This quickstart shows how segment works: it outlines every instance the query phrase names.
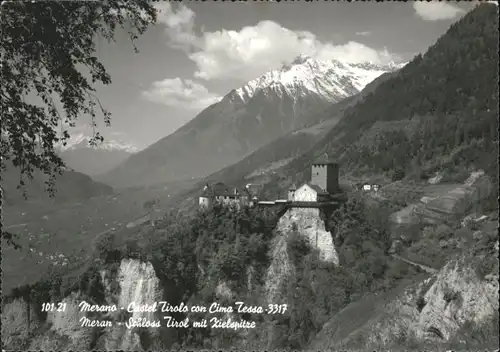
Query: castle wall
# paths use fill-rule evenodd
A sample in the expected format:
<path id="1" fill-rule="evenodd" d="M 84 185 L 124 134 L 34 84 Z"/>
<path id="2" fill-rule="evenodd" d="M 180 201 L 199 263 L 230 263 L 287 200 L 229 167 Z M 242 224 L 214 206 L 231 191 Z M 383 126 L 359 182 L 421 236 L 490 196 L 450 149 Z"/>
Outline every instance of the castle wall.
<path id="1" fill-rule="evenodd" d="M 313 202 L 317 201 L 317 192 L 305 183 L 304 185 L 298 188 L 295 192 L 294 196 L 293 201 L 306 201 Z"/>

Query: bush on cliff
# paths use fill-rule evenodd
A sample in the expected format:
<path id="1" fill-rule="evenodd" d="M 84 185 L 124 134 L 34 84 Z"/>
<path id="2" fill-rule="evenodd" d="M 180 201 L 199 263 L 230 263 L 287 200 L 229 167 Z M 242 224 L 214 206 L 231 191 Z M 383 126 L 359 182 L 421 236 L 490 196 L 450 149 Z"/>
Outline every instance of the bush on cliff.
<path id="1" fill-rule="evenodd" d="M 96 257 L 104 261 L 110 261 L 114 259 L 118 259 L 120 256 L 116 248 L 117 247 L 116 242 L 115 234 L 111 232 L 107 232 L 100 235 L 95 238 L 93 244 L 93 250 Z"/>
<path id="2" fill-rule="evenodd" d="M 290 260 L 295 266 L 299 266 L 306 255 L 308 255 L 312 250 L 308 240 L 302 235 L 297 231 L 293 231 L 288 235 L 287 244 L 287 252 L 290 258 Z"/>

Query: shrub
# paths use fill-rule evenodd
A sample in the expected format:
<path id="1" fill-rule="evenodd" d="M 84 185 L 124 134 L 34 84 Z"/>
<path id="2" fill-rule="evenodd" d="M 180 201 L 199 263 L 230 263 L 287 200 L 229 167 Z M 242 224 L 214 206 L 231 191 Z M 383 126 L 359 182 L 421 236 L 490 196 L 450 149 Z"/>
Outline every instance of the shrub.
<path id="1" fill-rule="evenodd" d="M 287 251 L 289 256 L 291 260 L 295 265 L 299 265 L 305 256 L 309 254 L 312 249 L 308 241 L 304 236 L 299 233 L 294 231 L 289 236 L 287 240 Z"/>
<path id="2" fill-rule="evenodd" d="M 443 298 L 446 303 L 450 303 L 459 299 L 460 297 L 460 293 L 446 288 L 443 297 Z"/>
<path id="3" fill-rule="evenodd" d="M 109 261 L 113 259 L 117 259 L 116 257 L 120 254 L 116 247 L 116 242 L 115 233 L 107 232 L 95 238 L 93 245 L 94 254 L 100 259 L 105 261 Z"/>
<path id="4" fill-rule="evenodd" d="M 141 257 L 141 249 L 138 244 L 137 241 L 129 239 L 130 240 L 127 240 L 123 248 L 122 255 L 127 258 L 133 258 L 140 259 Z"/>
<path id="5" fill-rule="evenodd" d="M 484 280 L 487 275 L 494 272 L 498 272 L 499 264 L 499 260 L 497 256 L 495 255 L 486 255 L 477 262 L 474 267 L 476 275 L 482 280 Z"/>
<path id="6" fill-rule="evenodd" d="M 395 182 L 401 180 L 405 177 L 405 173 L 403 169 L 401 168 L 397 168 L 399 169 L 395 169 L 392 174 L 392 181 Z"/>
<path id="7" fill-rule="evenodd" d="M 428 171 L 424 170 L 420 170 L 419 177 L 422 180 L 427 181 L 431 177 Z"/>
<path id="8" fill-rule="evenodd" d="M 443 239 L 447 239 L 451 237 L 453 235 L 453 231 L 452 228 L 446 225 L 443 224 L 439 224 L 434 230 L 434 234 L 435 238 L 439 239 L 439 240 Z"/>
<path id="9" fill-rule="evenodd" d="M 416 306 L 418 311 L 421 312 L 427 303 L 426 302 L 424 297 L 423 296 L 419 296 L 417 299 Z"/>
<path id="10" fill-rule="evenodd" d="M 410 267 L 405 263 L 399 260 L 391 260 L 385 273 L 385 281 L 384 286 L 388 288 L 395 286 L 397 282 L 398 282 L 408 276 L 411 271 L 411 267 Z"/>

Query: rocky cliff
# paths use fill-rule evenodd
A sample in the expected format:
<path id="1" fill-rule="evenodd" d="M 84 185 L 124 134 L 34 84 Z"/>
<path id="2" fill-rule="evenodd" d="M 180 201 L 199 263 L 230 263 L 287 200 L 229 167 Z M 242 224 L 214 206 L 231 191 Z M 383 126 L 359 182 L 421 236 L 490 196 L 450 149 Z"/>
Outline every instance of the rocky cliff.
<path id="1" fill-rule="evenodd" d="M 133 259 L 123 259 L 117 270 L 107 267 L 100 272 L 102 287 L 104 300 L 100 305 L 117 306 L 115 311 L 85 311 L 82 307 L 83 301 L 91 305 L 97 304 L 94 299 L 80 290 L 71 293 L 59 302 L 64 305 L 64 310 L 48 312 L 44 315 L 39 313 L 41 308 L 21 297 L 4 303 L 2 317 L 2 334 L 5 338 L 4 342 L 6 347 L 10 349 L 27 349 L 50 350 L 60 349 L 69 350 L 90 350 L 97 348 L 108 350 L 122 349 L 127 350 L 139 350 L 147 347 L 144 340 L 153 341 L 158 338 L 159 328 L 147 328 L 143 329 L 129 328 L 124 324 L 132 319 L 137 322 L 144 318 L 153 321 L 160 319 L 154 313 L 134 311 L 130 313 L 126 311 L 129 304 L 133 303 L 139 306 L 162 300 L 163 292 L 158 278 L 151 263 L 146 263 Z M 99 321 L 108 326 L 98 326 L 94 321 Z"/>
<path id="2" fill-rule="evenodd" d="M 137 306 L 145 306 L 162 300 L 163 293 L 161 287 L 160 282 L 151 263 L 143 263 L 137 260 L 132 260 L 122 260 L 116 279 L 119 284 L 120 289 L 116 299 L 118 307 L 126 307 L 133 302 Z M 137 350 L 147 346 L 142 346 L 140 336 L 134 330 L 129 328 L 122 324 L 118 326 L 115 325 L 106 329 L 103 349 L 108 350 L 120 349 L 129 350 Z M 145 312 L 135 311 L 128 316 L 135 321 L 141 321 L 142 318 L 152 322 L 161 318 L 153 312 Z M 151 340 L 158 337 L 159 329 L 154 327 L 146 328 L 146 332 Z M 109 284 L 104 286 L 109 288 L 113 278 L 103 281 Z M 112 292 L 108 292 L 108 296 L 112 297 Z M 103 272 L 102 275 L 105 276 L 109 273 Z"/>
<path id="3" fill-rule="evenodd" d="M 287 242 L 290 235 L 295 231 L 307 239 L 311 247 L 319 251 L 321 260 L 337 264 L 339 262 L 337 253 L 334 246 L 332 236 L 325 228 L 324 220 L 321 218 L 319 209 L 309 208 L 291 208 L 280 218 L 275 231 L 276 235 L 271 246 L 272 250 L 272 256 L 271 263 L 267 272 L 267 276 L 265 286 L 266 296 L 268 303 L 276 303 L 280 296 L 280 290 L 285 283 L 287 278 L 294 273 L 294 267 L 290 260 L 287 248 Z"/>
<path id="4" fill-rule="evenodd" d="M 36 310 L 34 306 L 30 304 L 22 298 L 17 298 L 8 302 L 2 301 L 2 326 L 1 328 L 3 344 L 14 349 L 19 348 L 32 332 L 36 330 L 40 324 L 36 316 Z"/>

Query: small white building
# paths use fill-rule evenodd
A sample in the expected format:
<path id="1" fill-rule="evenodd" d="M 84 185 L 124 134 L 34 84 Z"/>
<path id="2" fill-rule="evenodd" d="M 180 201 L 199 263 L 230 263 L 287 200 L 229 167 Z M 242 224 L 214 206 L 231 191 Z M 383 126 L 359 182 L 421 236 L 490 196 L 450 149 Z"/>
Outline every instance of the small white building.
<path id="1" fill-rule="evenodd" d="M 362 187 L 363 191 L 372 191 L 377 192 L 380 188 L 381 187 L 377 184 L 364 184 Z"/>

